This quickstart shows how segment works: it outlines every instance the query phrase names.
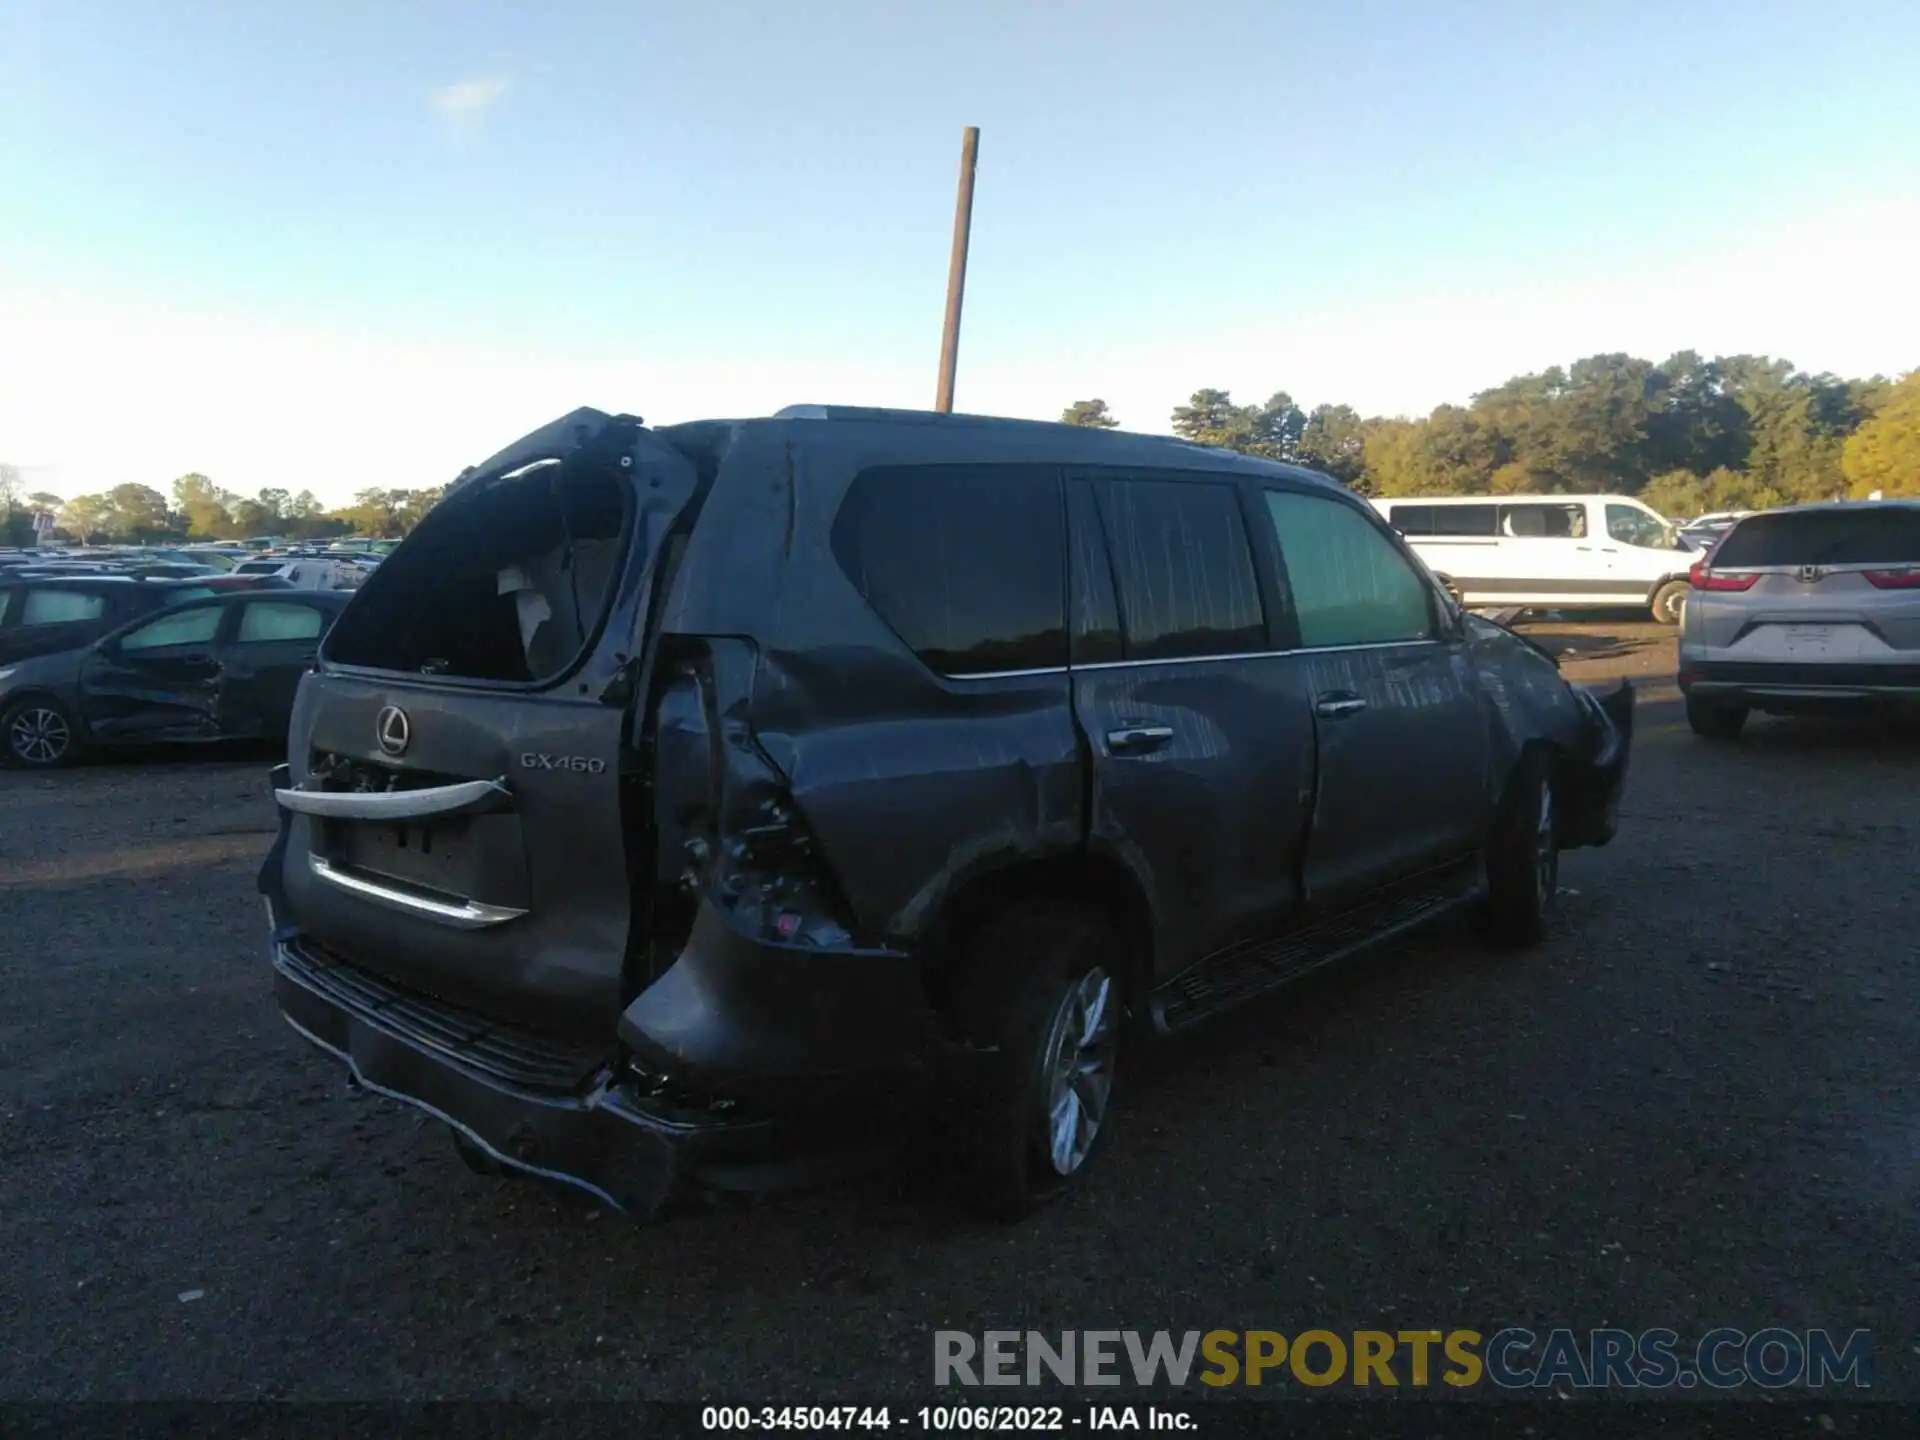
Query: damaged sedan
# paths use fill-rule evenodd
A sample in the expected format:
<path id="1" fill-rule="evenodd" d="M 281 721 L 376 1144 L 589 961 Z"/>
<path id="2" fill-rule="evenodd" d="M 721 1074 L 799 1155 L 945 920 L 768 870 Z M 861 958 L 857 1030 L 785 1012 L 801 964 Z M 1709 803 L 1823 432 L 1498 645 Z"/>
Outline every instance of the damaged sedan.
<path id="1" fill-rule="evenodd" d="M 1450 914 L 1470 911 L 1491 943 L 1525 948 L 1549 931 L 1561 851 L 1612 840 L 1632 745 L 1634 691 L 1570 686 L 1545 651 L 1460 609 L 1371 507 L 1324 475 L 1169 439 L 943 414 L 801 405 L 764 419 L 651 428 L 634 416 L 575 411 L 467 472 L 349 602 L 297 693 L 286 765 L 273 777 L 282 828 L 262 872 L 278 998 L 288 1023 L 371 1089 L 437 1117 L 475 1169 L 542 1176 L 646 1215 L 687 1189 L 759 1188 L 879 1132 L 870 1117 L 921 1110 L 983 1213 L 1015 1217 L 1083 1180 L 1120 1120 L 1115 1082 L 1138 1045 L 1195 1026 L 1320 966 Z"/>

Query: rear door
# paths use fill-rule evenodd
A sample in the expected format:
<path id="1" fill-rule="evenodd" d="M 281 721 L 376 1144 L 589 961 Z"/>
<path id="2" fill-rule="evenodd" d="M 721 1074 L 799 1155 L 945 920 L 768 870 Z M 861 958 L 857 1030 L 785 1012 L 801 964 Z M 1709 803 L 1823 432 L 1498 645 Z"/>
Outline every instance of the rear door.
<path id="1" fill-rule="evenodd" d="M 220 637 L 233 613 L 232 605 L 219 601 L 206 601 L 167 610 L 96 647 L 88 656 L 81 671 L 80 692 L 88 728 L 97 740 L 119 743 L 212 738 L 218 734 L 216 715 L 221 679 Z"/>
<path id="2" fill-rule="evenodd" d="M 1498 505 L 1500 542 L 1516 603 L 1604 605 L 1613 601 L 1631 602 L 1645 598 L 1645 587 L 1624 586 L 1608 569 L 1603 540 L 1590 532 L 1587 505 L 1580 501 L 1522 501 Z"/>
<path id="3" fill-rule="evenodd" d="M 238 606 L 238 618 L 222 648 L 222 677 L 217 715 L 219 732 L 228 737 L 284 739 L 300 678 L 311 666 L 333 614 L 320 606 L 293 599 L 249 599 Z"/>
<path id="4" fill-rule="evenodd" d="M 1316 733 L 1317 783 L 1303 874 L 1306 903 L 1338 909 L 1379 885 L 1467 856 L 1479 845 L 1490 813 L 1492 786 L 1487 726 L 1465 642 L 1450 633 L 1432 587 L 1365 507 L 1322 492 L 1271 484 L 1262 488 L 1262 507 L 1280 556 L 1297 663 L 1307 688 Z"/>
<path id="5" fill-rule="evenodd" d="M 1074 607 L 1072 674 L 1074 707 L 1092 759 L 1090 844 L 1133 868 L 1156 910 L 1156 964 L 1164 977 L 1217 950 L 1274 931 L 1299 908 L 1298 867 L 1312 790 L 1313 725 L 1298 661 L 1276 650 L 1239 484 L 1229 475 L 1169 476 L 1164 472 L 1078 471 L 1069 476 Z"/>

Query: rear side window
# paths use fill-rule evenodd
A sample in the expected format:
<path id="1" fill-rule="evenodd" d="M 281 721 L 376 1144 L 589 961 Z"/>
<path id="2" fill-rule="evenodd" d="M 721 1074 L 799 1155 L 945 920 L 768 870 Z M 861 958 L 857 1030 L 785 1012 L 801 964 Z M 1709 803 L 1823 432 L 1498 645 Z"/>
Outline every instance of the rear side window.
<path id="1" fill-rule="evenodd" d="M 311 639 L 321 636 L 324 628 L 324 617 L 318 609 L 310 606 L 284 602 L 256 602 L 249 602 L 243 609 L 237 634 L 238 643 L 268 642 Z"/>
<path id="2" fill-rule="evenodd" d="M 1125 480 L 1107 482 L 1101 497 L 1117 586 L 1127 660 L 1170 659 L 1265 651 L 1270 645 L 1252 558 L 1235 487 L 1216 481 Z"/>
<path id="3" fill-rule="evenodd" d="M 1491 537 L 1499 534 L 1498 507 L 1492 504 L 1467 504 L 1432 507 L 1433 520 L 1431 534 L 1438 537 Z"/>
<path id="4" fill-rule="evenodd" d="M 1058 476 L 1046 467 L 1011 465 L 934 465 L 873 468 L 856 475 L 834 520 L 831 550 L 847 577 L 875 612 L 929 668 L 948 676 L 1061 667 L 1067 663 L 1064 515 Z"/>
<path id="5" fill-rule="evenodd" d="M 1499 534 L 1515 538 L 1586 538 L 1588 533 L 1585 506 L 1581 504 L 1520 503 L 1499 506 Z"/>
<path id="6" fill-rule="evenodd" d="M 1818 565 L 1920 565 L 1920 508 L 1862 508 L 1856 511 L 1839 510 L 1755 515 L 1739 522 L 1720 542 L 1711 560 L 1715 568 Z"/>
<path id="7" fill-rule="evenodd" d="M 106 613 L 107 604 L 104 596 L 77 590 L 29 588 L 26 593 L 18 624 L 29 625 L 86 622 L 98 620 Z"/>
<path id="8" fill-rule="evenodd" d="M 1403 535 L 1412 536 L 1428 536 L 1434 534 L 1434 519 L 1435 507 L 1424 505 L 1403 505 L 1395 504 L 1387 511 L 1389 523 Z"/>

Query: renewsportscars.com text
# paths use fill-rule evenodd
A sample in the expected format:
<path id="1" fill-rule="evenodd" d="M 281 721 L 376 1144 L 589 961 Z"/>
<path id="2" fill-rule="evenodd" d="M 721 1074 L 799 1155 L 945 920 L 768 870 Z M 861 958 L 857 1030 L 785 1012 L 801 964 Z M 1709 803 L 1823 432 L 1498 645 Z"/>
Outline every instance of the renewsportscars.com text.
<path id="1" fill-rule="evenodd" d="M 1267 1330 L 1188 1332 L 1097 1330 L 1057 1333 L 936 1331 L 934 1338 L 936 1386 L 1037 1386 L 1049 1383 L 1077 1386 L 1259 1386 L 1268 1385 L 1471 1388 L 1489 1384 L 1506 1389 L 1711 1389 L 1849 1386 L 1864 1390 L 1872 1385 L 1871 1337 L 1867 1331 L 1714 1328 L 1692 1343 L 1670 1329 L 1529 1330 L 1513 1327 L 1486 1336 L 1477 1330 L 1305 1330 L 1291 1335 Z"/>

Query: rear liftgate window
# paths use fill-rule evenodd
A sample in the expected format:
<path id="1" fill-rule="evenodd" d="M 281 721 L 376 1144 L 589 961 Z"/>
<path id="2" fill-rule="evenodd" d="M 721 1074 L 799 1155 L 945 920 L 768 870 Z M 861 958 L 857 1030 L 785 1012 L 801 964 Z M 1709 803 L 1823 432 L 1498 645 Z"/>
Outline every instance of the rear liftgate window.
<path id="1" fill-rule="evenodd" d="M 415 533 L 370 575 L 331 632 L 325 654 L 334 663 L 398 672 L 510 683 L 547 681 L 569 669 L 591 638 L 611 599 L 632 524 L 626 481 L 599 459 L 543 466 L 469 493 L 456 493 L 430 512 Z"/>
<path id="2" fill-rule="evenodd" d="M 1716 569 L 1812 565 L 1878 565 L 1901 566 L 1920 564 L 1920 509 L 1863 508 L 1857 511 L 1804 512 L 1754 516 L 1739 523 L 1721 542 L 1711 561 Z"/>

